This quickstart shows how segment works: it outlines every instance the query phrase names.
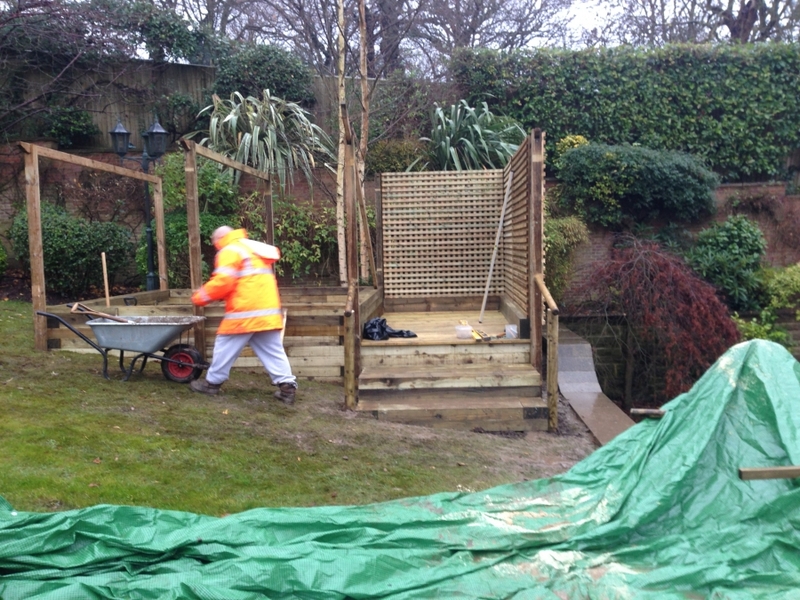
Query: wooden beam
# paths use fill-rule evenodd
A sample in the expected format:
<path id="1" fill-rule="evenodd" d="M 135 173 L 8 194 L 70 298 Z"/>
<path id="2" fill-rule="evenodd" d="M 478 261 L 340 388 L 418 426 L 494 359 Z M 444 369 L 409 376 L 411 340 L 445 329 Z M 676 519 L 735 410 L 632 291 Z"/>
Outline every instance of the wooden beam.
<path id="1" fill-rule="evenodd" d="M 157 182 L 153 184 L 153 190 L 154 214 L 156 222 L 156 234 L 159 280 L 159 290 L 164 291 L 169 289 L 167 256 L 166 249 L 165 222 L 163 195 L 163 188 L 161 178 Z"/>
<path id="2" fill-rule="evenodd" d="M 238 161 L 229 158 L 206 147 L 189 140 L 182 139 L 181 142 L 185 148 L 193 147 L 197 154 L 233 169 L 246 173 L 255 177 L 266 181 L 270 181 L 270 177 L 268 173 L 263 172 Z"/>
<path id="3" fill-rule="evenodd" d="M 630 416 L 642 416 L 650 418 L 661 418 L 666 414 L 665 411 L 658 409 L 630 408 Z"/>
<path id="4" fill-rule="evenodd" d="M 377 286 L 383 286 L 383 211 L 381 185 L 381 178 L 379 173 L 376 180 L 376 190 L 375 194 L 376 214 L 376 275 Z"/>
<path id="5" fill-rule="evenodd" d="M 558 375 L 558 355 L 559 317 L 557 311 L 547 310 L 547 341 L 548 345 L 547 358 L 548 430 L 551 432 L 556 432 L 558 428 L 558 400 L 559 396 Z"/>
<path id="6" fill-rule="evenodd" d="M 197 182 L 197 161 L 196 144 L 182 140 L 184 151 L 184 163 L 187 203 L 187 217 L 189 244 L 189 259 L 190 283 L 192 290 L 197 290 L 202 284 L 202 261 L 199 216 L 199 198 Z M 196 347 L 204 361 L 206 358 L 206 344 L 205 323 L 202 322 L 194 326 L 193 330 Z M 194 306 L 194 316 L 205 316 L 205 311 L 204 307 Z"/>
<path id="7" fill-rule="evenodd" d="M 738 471 L 740 479 L 745 480 L 754 480 L 773 479 L 790 478 L 788 479 L 800 478 L 800 466 L 785 466 L 781 467 L 749 468 L 740 468 Z"/>
<path id="8" fill-rule="evenodd" d="M 45 317 L 37 315 L 37 311 L 46 311 L 46 293 L 44 271 L 43 250 L 38 159 L 38 154 L 41 147 L 29 144 L 21 144 L 26 153 L 24 158 L 25 168 L 26 196 L 31 277 L 31 290 L 34 319 L 35 350 L 47 351 L 47 322 Z"/>
<path id="9" fill-rule="evenodd" d="M 371 239 L 371 235 L 369 231 L 369 224 L 365 201 L 363 194 L 363 184 L 358 180 L 355 185 L 359 211 L 365 234 L 363 237 L 363 242 L 366 247 L 365 249 L 367 254 L 370 271 L 373 283 L 373 287 L 377 289 L 378 285 L 375 258 Z"/>
<path id="10" fill-rule="evenodd" d="M 19 142 L 20 146 L 29 154 L 35 146 L 36 151 L 39 156 L 90 168 L 152 183 L 156 183 L 160 181 L 159 177 L 121 167 L 114 166 L 104 162 L 85 158 L 69 154 L 34 144 L 23 142 Z"/>

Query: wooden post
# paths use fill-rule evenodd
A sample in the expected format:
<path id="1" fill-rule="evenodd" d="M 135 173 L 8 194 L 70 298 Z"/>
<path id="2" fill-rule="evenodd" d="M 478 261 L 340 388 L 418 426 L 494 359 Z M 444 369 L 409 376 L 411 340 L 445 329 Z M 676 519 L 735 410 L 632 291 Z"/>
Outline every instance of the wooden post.
<path id="1" fill-rule="evenodd" d="M 47 323 L 46 318 L 36 314 L 39 311 L 46 311 L 46 295 L 44 271 L 39 179 L 38 156 L 37 146 L 28 144 L 21 144 L 26 153 L 24 158 L 25 168 L 26 196 L 28 225 L 32 304 L 34 319 L 34 345 L 36 350 L 47 351 Z"/>
<path id="2" fill-rule="evenodd" d="M 359 210 L 364 231 L 363 242 L 365 246 L 365 251 L 367 255 L 370 272 L 373 282 L 373 286 L 377 289 L 377 280 L 375 258 L 371 238 L 365 200 L 363 196 L 363 191 L 362 186 L 357 181 L 355 186 Z"/>
<path id="3" fill-rule="evenodd" d="M 357 407 L 358 395 L 358 376 L 360 371 L 359 360 L 359 336 L 360 316 L 358 308 L 358 282 L 356 277 L 350 280 L 344 315 L 344 375 L 345 405 L 348 410 L 353 410 Z"/>
<path id="4" fill-rule="evenodd" d="M 382 286 L 383 282 L 383 226 L 382 209 L 381 180 L 379 174 L 376 183 L 375 201 L 376 209 L 376 274 L 375 287 Z"/>
<path id="5" fill-rule="evenodd" d="M 193 291 L 202 286 L 202 261 L 199 216 L 199 198 L 197 182 L 197 155 L 194 142 L 181 140 L 184 150 L 184 162 L 187 205 L 187 223 L 188 227 L 190 284 Z M 200 353 L 203 360 L 206 360 L 206 347 L 205 322 L 200 322 L 193 327 L 194 338 L 194 344 Z M 204 316 L 204 307 L 194 306 L 194 316 Z"/>
<path id="6" fill-rule="evenodd" d="M 274 230 L 274 211 L 272 191 L 272 179 L 266 181 L 267 185 L 267 189 L 265 193 L 265 214 L 266 236 L 265 243 L 272 245 L 275 245 Z"/>
<path id="7" fill-rule="evenodd" d="M 535 274 L 543 274 L 543 228 L 544 156 L 544 133 L 539 129 L 535 129 L 530 137 L 530 157 L 528 178 L 529 248 L 529 313 L 531 321 L 531 364 L 542 372 L 542 340 L 543 298 L 539 289 L 534 280 Z"/>
<path id="8" fill-rule="evenodd" d="M 556 432 L 558 427 L 558 401 L 559 397 L 558 374 L 558 341 L 559 317 L 558 313 L 549 309 L 546 311 L 547 317 L 547 339 L 548 343 L 547 358 L 547 383 L 548 405 L 548 430 L 551 432 Z"/>
<path id="9" fill-rule="evenodd" d="M 159 280 L 159 290 L 165 291 L 169 289 L 168 276 L 168 268 L 166 250 L 165 228 L 164 217 L 163 190 L 162 182 L 160 178 L 157 182 L 153 184 L 153 199 L 155 211 L 157 249 Z"/>

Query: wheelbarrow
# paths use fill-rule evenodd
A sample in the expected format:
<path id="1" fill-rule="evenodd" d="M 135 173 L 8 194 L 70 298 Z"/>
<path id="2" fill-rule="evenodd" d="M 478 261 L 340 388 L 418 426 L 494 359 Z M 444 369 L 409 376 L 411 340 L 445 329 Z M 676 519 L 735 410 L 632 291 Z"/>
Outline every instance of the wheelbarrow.
<path id="1" fill-rule="evenodd" d="M 209 365 L 203 361 L 199 352 L 194 346 L 180 342 L 166 347 L 184 332 L 206 318 L 201 316 L 140 316 L 118 317 L 89 310 L 81 305 L 72 305 L 72 312 L 101 316 L 87 321 L 95 336 L 97 343 L 79 331 L 70 323 L 58 315 L 37 310 L 38 315 L 57 320 L 99 352 L 103 358 L 103 377 L 110 379 L 108 372 L 108 353 L 113 350 L 119 351 L 119 368 L 125 374 L 124 381 L 128 381 L 141 358 L 137 374 L 141 373 L 145 367 L 148 359 L 160 361 L 163 375 L 169 380 L 181 383 L 187 383 L 198 378 Z M 126 351 L 135 354 L 127 368 L 124 364 Z"/>

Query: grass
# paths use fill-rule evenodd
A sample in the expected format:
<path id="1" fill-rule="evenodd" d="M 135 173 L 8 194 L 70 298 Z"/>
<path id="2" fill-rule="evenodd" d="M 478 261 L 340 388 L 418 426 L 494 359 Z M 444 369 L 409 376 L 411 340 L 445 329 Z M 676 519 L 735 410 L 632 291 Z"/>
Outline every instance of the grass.
<path id="1" fill-rule="evenodd" d="M 446 491 L 482 489 L 519 480 L 542 477 L 567 468 L 591 451 L 591 444 L 577 444 L 574 437 L 540 435 L 541 448 L 528 438 L 519 439 L 384 423 L 343 410 L 343 390 L 339 386 L 302 381 L 295 406 L 288 408 L 271 398 L 274 389 L 263 372 L 235 372 L 217 400 L 193 393 L 186 386 L 167 381 L 153 362 L 127 382 L 102 378 L 102 360 L 98 353 L 38 352 L 33 349 L 32 307 L 28 302 L 0 301 L 0 494 L 17 510 L 42 512 L 106 504 L 139 505 L 219 516 L 262 506 L 306 506 L 336 504 L 361 504 Z"/>

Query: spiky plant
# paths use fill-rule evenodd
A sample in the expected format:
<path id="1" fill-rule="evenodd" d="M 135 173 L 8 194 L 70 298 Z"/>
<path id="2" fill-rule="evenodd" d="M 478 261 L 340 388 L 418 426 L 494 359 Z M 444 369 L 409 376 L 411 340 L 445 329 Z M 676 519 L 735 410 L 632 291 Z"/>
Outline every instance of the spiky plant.
<path id="1" fill-rule="evenodd" d="M 493 115 L 484 101 L 479 109 L 470 107 L 466 100 L 461 100 L 458 104 L 452 105 L 447 111 L 436 104 L 432 116 L 432 127 L 431 136 L 419 138 L 428 144 L 428 168 L 435 170 L 471 170 L 503 167 L 514 154 L 525 137 L 525 132 L 515 120 Z"/>
<path id="2" fill-rule="evenodd" d="M 213 150 L 278 178 L 282 190 L 286 189 L 287 181 L 290 185 L 297 169 L 311 182 L 312 176 L 311 169 L 315 167 L 317 159 L 325 161 L 333 159 L 330 139 L 324 131 L 310 120 L 310 114 L 297 104 L 271 95 L 269 90 L 264 90 L 260 99 L 253 96 L 245 97 L 237 92 L 232 93 L 230 99 L 224 100 L 214 94 L 212 104 L 201 111 L 200 116 L 210 115 L 209 129 L 199 143 L 207 146 Z"/>

